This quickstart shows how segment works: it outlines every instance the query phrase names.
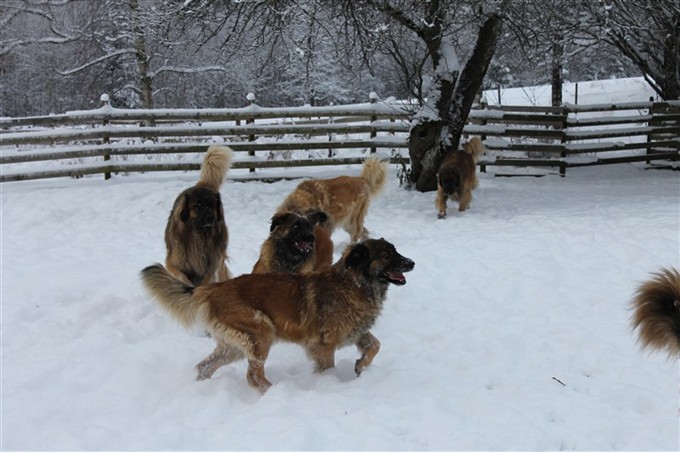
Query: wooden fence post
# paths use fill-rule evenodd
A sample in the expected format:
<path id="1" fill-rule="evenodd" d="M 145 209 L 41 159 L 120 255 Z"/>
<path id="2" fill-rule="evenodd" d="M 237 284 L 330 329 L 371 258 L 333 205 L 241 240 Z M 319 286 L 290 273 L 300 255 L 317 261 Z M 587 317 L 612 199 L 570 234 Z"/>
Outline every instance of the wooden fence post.
<path id="1" fill-rule="evenodd" d="M 561 177 L 564 177 L 566 174 L 566 168 L 567 164 L 566 159 L 567 155 L 566 148 L 566 132 L 568 125 L 568 110 L 564 105 L 560 108 L 560 112 L 564 117 L 564 118 L 560 127 L 561 131 L 561 137 L 560 168 L 559 172 Z"/>
<path id="2" fill-rule="evenodd" d="M 370 93 L 369 94 L 369 100 L 371 104 L 375 105 L 377 102 L 378 97 L 377 93 L 373 92 L 372 92 Z M 377 120 L 377 115 L 373 112 L 370 117 L 370 120 L 372 127 L 374 122 Z M 377 134 L 375 130 L 370 131 L 370 139 L 372 139 L 376 138 Z M 371 155 L 376 153 L 376 149 L 375 145 L 370 147 L 370 151 Z"/>
<path id="3" fill-rule="evenodd" d="M 330 146 L 328 149 L 328 158 L 330 158 L 334 157 L 334 153 L 332 148 Z M 333 138 L 333 133 L 329 131 L 328 136 L 328 143 L 332 142 Z M 335 121 L 333 117 L 329 115 L 328 124 L 333 124 Z M 330 101 L 329 106 L 334 106 L 334 102 Z"/>
<path id="4" fill-rule="evenodd" d="M 483 112 L 487 111 L 486 110 L 486 103 L 485 101 L 481 101 L 478 105 L 478 109 L 479 109 Z M 487 125 L 487 121 L 485 117 L 483 117 L 480 121 L 480 125 L 482 126 L 486 126 Z M 481 163 L 480 168 L 480 172 L 486 173 L 486 165 Z M 480 138 L 482 142 L 486 140 L 486 134 L 481 133 L 483 134 L 480 134 Z"/>
<path id="5" fill-rule="evenodd" d="M 247 94 L 246 98 L 251 106 L 255 105 L 256 95 L 252 92 Z M 255 120 L 254 117 L 246 119 L 246 124 L 254 124 Z M 254 142 L 256 138 L 255 135 L 248 135 L 248 141 Z M 248 151 L 248 156 L 255 156 L 255 151 Z M 254 166 L 249 166 L 249 172 L 255 172 Z"/>
<path id="6" fill-rule="evenodd" d="M 107 93 L 100 96 L 100 100 L 102 104 L 101 107 L 103 109 L 108 109 L 110 106 L 110 99 Z M 110 143 L 110 138 L 108 133 L 104 132 L 102 141 L 103 145 L 108 146 Z M 110 122 L 108 118 L 107 113 L 105 113 L 104 118 L 102 122 L 103 127 L 106 128 Z M 104 161 L 110 161 L 110 153 L 107 151 L 104 155 Z M 106 181 L 111 178 L 111 172 L 105 172 L 104 175 Z"/>
<path id="7" fill-rule="evenodd" d="M 656 123 L 654 116 L 654 108 L 653 104 L 649 108 L 648 112 L 651 117 L 648 123 L 648 127 L 653 127 Z M 646 151 L 646 155 L 652 154 L 651 145 L 653 139 L 652 134 L 648 132 L 647 137 L 647 141 L 648 145 Z M 650 95 L 649 101 L 653 103 L 654 102 L 654 97 Z M 646 160 L 647 165 L 651 164 L 651 160 Z"/>

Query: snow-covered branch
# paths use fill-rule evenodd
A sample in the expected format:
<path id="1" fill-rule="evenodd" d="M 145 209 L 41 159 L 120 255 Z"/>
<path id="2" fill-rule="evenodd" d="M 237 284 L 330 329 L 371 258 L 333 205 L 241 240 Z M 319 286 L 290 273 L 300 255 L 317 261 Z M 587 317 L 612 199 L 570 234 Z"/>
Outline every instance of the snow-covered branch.
<path id="1" fill-rule="evenodd" d="M 90 61 L 80 66 L 62 71 L 57 70 L 58 74 L 65 76 L 72 75 L 79 72 L 110 59 L 118 56 L 125 55 L 134 55 L 136 51 L 134 48 L 127 48 L 129 49 L 124 49 L 107 54 Z"/>

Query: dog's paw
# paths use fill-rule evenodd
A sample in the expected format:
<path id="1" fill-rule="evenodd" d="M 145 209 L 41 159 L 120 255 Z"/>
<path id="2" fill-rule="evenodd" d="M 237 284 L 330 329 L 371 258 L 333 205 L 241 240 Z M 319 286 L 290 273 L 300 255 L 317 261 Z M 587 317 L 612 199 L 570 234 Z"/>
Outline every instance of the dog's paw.
<path id="1" fill-rule="evenodd" d="M 362 359 L 358 359 L 355 364 L 355 372 L 357 377 L 359 377 L 364 370 L 368 367 L 368 364 L 365 364 Z"/>
<path id="2" fill-rule="evenodd" d="M 445 212 L 439 212 L 437 216 L 438 219 L 445 219 L 447 217 L 447 213 Z"/>

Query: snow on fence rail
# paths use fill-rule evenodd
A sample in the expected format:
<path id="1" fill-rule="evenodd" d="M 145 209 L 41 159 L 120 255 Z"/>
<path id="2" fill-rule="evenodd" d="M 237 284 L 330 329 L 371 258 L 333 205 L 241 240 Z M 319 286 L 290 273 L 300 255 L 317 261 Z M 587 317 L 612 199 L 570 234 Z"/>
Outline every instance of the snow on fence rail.
<path id="1" fill-rule="evenodd" d="M 408 164 L 407 136 L 414 106 L 394 101 L 377 102 L 372 95 L 369 103 L 323 107 L 264 108 L 253 103 L 245 108 L 225 109 L 180 109 L 124 110 L 113 108 L 106 103 L 99 109 L 39 117 L 19 118 L 0 118 L 0 182 L 56 177 L 77 177 L 90 174 L 104 174 L 107 179 L 113 173 L 199 170 L 201 154 L 211 144 L 227 144 L 236 152 L 233 169 L 249 169 L 245 178 L 278 178 L 264 175 L 264 169 L 313 166 L 359 164 L 369 155 L 376 154 L 402 165 Z M 577 106 L 568 104 L 558 107 L 494 106 L 481 105 L 472 111 L 464 132 L 482 136 L 489 151 L 480 163 L 484 171 L 487 166 L 558 168 L 563 176 L 567 167 L 659 160 L 678 160 L 680 149 L 680 101 Z"/>

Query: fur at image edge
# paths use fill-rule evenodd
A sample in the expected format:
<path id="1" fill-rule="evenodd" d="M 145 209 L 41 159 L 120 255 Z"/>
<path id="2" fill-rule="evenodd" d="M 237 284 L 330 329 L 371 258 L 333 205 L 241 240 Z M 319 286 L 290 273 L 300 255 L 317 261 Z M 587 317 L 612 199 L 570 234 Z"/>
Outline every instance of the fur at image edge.
<path id="1" fill-rule="evenodd" d="M 680 357 L 680 271 L 675 268 L 662 268 L 639 286 L 632 301 L 633 315 L 631 319 L 632 328 L 638 332 L 638 339 L 642 347 L 646 348 L 666 351 L 671 359 Z"/>

